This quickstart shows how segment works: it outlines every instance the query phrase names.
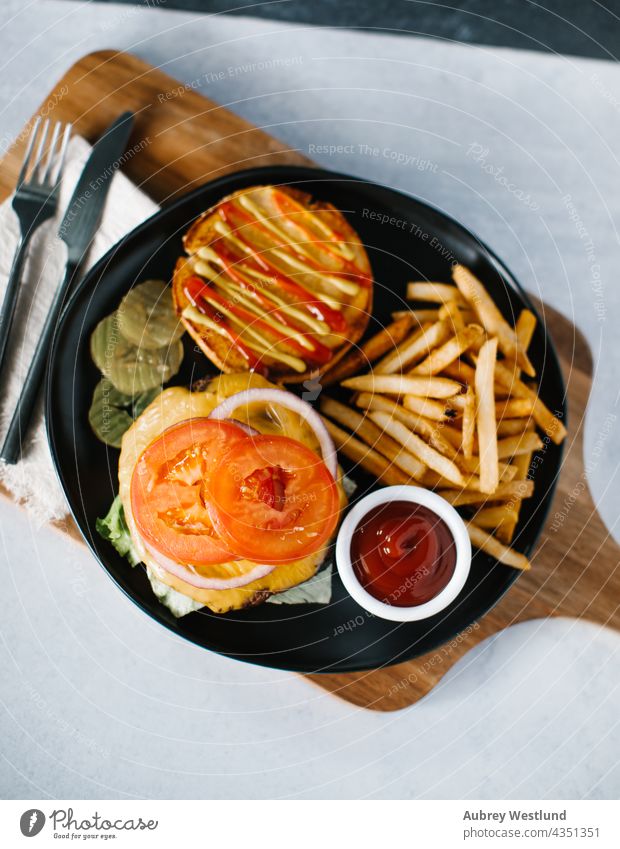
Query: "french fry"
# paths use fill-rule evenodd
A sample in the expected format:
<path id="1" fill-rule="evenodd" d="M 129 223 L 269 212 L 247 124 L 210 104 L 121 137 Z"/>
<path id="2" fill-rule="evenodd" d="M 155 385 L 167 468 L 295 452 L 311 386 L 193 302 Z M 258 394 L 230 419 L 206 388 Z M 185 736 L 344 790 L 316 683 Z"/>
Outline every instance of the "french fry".
<path id="1" fill-rule="evenodd" d="M 353 390 L 401 395 L 414 395 L 433 398 L 447 398 L 459 391 L 460 385 L 454 381 L 440 377 L 427 377 L 395 375 L 380 375 L 372 374 L 350 378 L 344 381 L 342 385 Z"/>
<path id="2" fill-rule="evenodd" d="M 499 348 L 506 357 L 515 360 L 520 368 L 529 376 L 535 376 L 535 371 L 525 352 L 521 347 L 515 331 L 506 321 L 481 282 L 474 276 L 470 270 L 461 265 L 456 265 L 453 269 L 452 274 L 453 278 L 465 300 L 472 305 L 480 320 L 489 335 L 497 338 Z"/>
<path id="3" fill-rule="evenodd" d="M 323 422 L 339 450 L 352 461 L 359 464 L 362 468 L 376 477 L 383 483 L 389 486 L 409 483 L 410 477 L 400 469 L 392 465 L 387 465 L 384 457 L 326 418 Z"/>
<path id="4" fill-rule="evenodd" d="M 522 499 L 515 498 L 512 505 L 515 513 L 514 518 L 504 522 L 497 528 L 496 535 L 501 542 L 508 544 L 512 542 L 520 514 Z M 533 453 L 526 454 L 522 454 L 513 459 L 516 470 L 515 480 L 526 480 L 528 476 Z"/>
<path id="5" fill-rule="evenodd" d="M 324 397 L 321 401 L 320 408 L 324 416 L 328 416 L 339 424 L 349 428 L 373 449 L 381 454 L 413 478 L 421 479 L 427 467 L 410 453 L 405 450 L 374 423 L 354 410 L 333 399 Z"/>
<path id="6" fill-rule="evenodd" d="M 497 433 L 498 437 L 519 435 L 528 430 L 534 430 L 534 422 L 532 418 L 519 418 L 517 419 L 503 419 L 497 422 Z"/>
<path id="7" fill-rule="evenodd" d="M 445 304 L 452 300 L 456 300 L 459 304 L 466 305 L 466 301 L 462 296 L 458 288 L 450 284 L 435 282 L 408 282 L 407 287 L 406 296 L 407 300 L 429 302 Z"/>
<path id="8" fill-rule="evenodd" d="M 471 324 L 460 330 L 440 347 L 436 347 L 426 358 L 423 362 L 419 363 L 410 373 L 424 375 L 436 375 L 460 357 L 462 353 L 472 346 L 475 342 L 483 337 L 484 333 L 479 325 Z"/>
<path id="9" fill-rule="evenodd" d="M 480 458 L 475 456 L 468 459 L 460 454 L 453 458 L 459 467 L 465 472 L 479 476 L 480 470 Z M 500 461 L 498 465 L 499 478 L 500 482 L 507 482 L 512 480 L 516 477 L 517 467 L 509 463 L 505 463 Z"/>
<path id="10" fill-rule="evenodd" d="M 522 350 L 527 352 L 536 326 L 537 321 L 535 316 L 530 310 L 524 309 L 521 312 L 515 326 L 515 330 L 518 342 Z M 518 377 L 520 374 L 520 370 L 517 362 L 515 359 L 512 363 L 513 366 Z"/>
<path id="11" fill-rule="evenodd" d="M 376 365 L 375 374 L 390 374 L 401 371 L 413 362 L 426 356 L 428 352 L 447 338 L 450 332 L 448 325 L 438 321 L 431 325 L 424 325 L 416 334 L 406 339 Z"/>
<path id="12" fill-rule="evenodd" d="M 404 424 L 386 413 L 379 411 L 369 413 L 371 419 L 407 450 L 414 454 L 420 461 L 443 477 L 460 486 L 464 483 L 462 474 L 454 462 L 440 453 L 423 441 L 420 437 L 408 430 Z"/>
<path id="13" fill-rule="evenodd" d="M 388 340 L 388 328 L 362 346 L 362 356 L 351 354 L 325 378 L 330 383 L 346 376 L 341 385 L 354 391 L 354 408 L 325 397 L 320 404 L 330 432 L 344 453 L 387 483 L 414 480 L 434 489 L 456 507 L 476 511 L 467 526 L 473 544 L 501 562 L 519 569 L 529 568 L 528 559 L 509 547 L 518 523 L 522 501 L 534 493 L 534 482 L 528 478 L 532 453 L 544 448 L 537 427 L 558 444 L 567 436 L 564 424 L 539 400 L 535 386 L 521 379 L 522 372 L 531 377 L 536 376 L 527 352 L 536 327 L 536 318 L 530 310 L 522 310 L 514 327 L 506 321 L 480 281 L 462 265 L 453 269 L 454 284 L 416 281 L 407 286 L 407 299 L 434 307 L 393 312 L 394 331 Z M 348 377 L 377 358 L 370 374 Z M 351 436 L 340 425 L 356 433 Z"/>
<path id="14" fill-rule="evenodd" d="M 478 318 L 473 309 L 467 308 L 461 303 L 457 301 L 450 301 L 438 309 L 438 319 L 447 322 L 454 332 L 466 325 L 470 324 L 474 324 L 478 322 Z"/>
<path id="15" fill-rule="evenodd" d="M 513 481 L 515 479 L 517 470 L 515 466 L 511 463 L 504 463 L 499 460 L 498 464 L 500 485 Z"/>
<path id="16" fill-rule="evenodd" d="M 453 396 L 450 398 L 446 399 L 446 405 L 448 409 L 462 413 L 465 408 L 466 400 L 465 393 L 461 393 L 461 394 Z"/>
<path id="17" fill-rule="evenodd" d="M 406 395 L 403 400 L 404 406 L 411 411 L 427 418 L 433 419 L 437 421 L 444 421 L 450 418 L 450 414 L 451 408 L 447 403 L 428 398 L 422 398 L 418 396 L 410 395 Z"/>
<path id="18" fill-rule="evenodd" d="M 531 431 L 527 431 L 520 435 L 505 437 L 497 442 L 497 450 L 499 459 L 503 459 L 541 450 L 543 448 L 543 444 L 537 433 Z"/>
<path id="19" fill-rule="evenodd" d="M 360 393 L 356 399 L 357 406 L 370 411 L 381 411 L 387 413 L 407 426 L 413 431 L 426 438 L 431 446 L 447 456 L 452 456 L 454 451 L 450 443 L 444 439 L 434 421 L 407 409 L 390 399 L 385 397 L 368 393 Z"/>
<path id="20" fill-rule="evenodd" d="M 450 490 L 454 492 L 473 492 L 478 499 L 493 500 L 494 494 L 483 493 L 481 489 L 479 476 L 474 473 L 470 473 L 457 458 L 453 458 L 454 462 L 458 465 L 464 475 L 463 484 L 458 485 L 429 468 L 425 472 L 421 480 L 425 486 L 437 489 L 443 489 Z M 510 483 L 516 474 L 516 468 L 505 463 L 500 473 L 500 487 L 505 483 Z"/>
<path id="21" fill-rule="evenodd" d="M 521 381 L 512 369 L 498 362 L 495 371 L 495 378 L 498 384 L 503 387 L 514 397 L 531 399 L 533 403 L 532 415 L 536 423 L 555 444 L 560 444 L 566 436 L 566 430 L 562 422 L 554 416 L 531 388 Z"/>
<path id="22" fill-rule="evenodd" d="M 516 521 L 518 518 L 518 514 L 514 506 L 509 503 L 505 503 L 497 506 L 484 507 L 476 513 L 474 519 L 477 526 L 486 529 L 498 529 L 505 523 Z"/>
<path id="23" fill-rule="evenodd" d="M 462 430 L 452 425 L 442 424 L 441 429 L 442 436 L 448 441 L 449 441 L 456 450 L 459 450 L 462 444 Z M 478 441 L 476 436 L 474 436 L 473 452 L 478 453 Z"/>
<path id="24" fill-rule="evenodd" d="M 463 474 L 462 483 L 457 484 L 453 481 L 446 478 L 431 468 L 427 468 L 422 480 L 424 486 L 438 490 L 446 489 L 454 493 L 471 492 L 477 497 L 481 497 L 480 486 L 480 478 L 476 475 L 467 473 Z"/>
<path id="25" fill-rule="evenodd" d="M 439 309 L 425 309 L 421 310 L 399 310 L 391 313 L 391 316 L 394 321 L 406 316 L 413 316 L 413 326 L 429 323 L 434 323 L 440 319 L 439 313 Z"/>
<path id="26" fill-rule="evenodd" d="M 328 386 L 338 382 L 362 369 L 368 368 L 369 364 L 374 362 L 403 341 L 406 337 L 414 324 L 415 320 L 412 313 L 405 313 L 402 317 L 394 321 L 353 351 L 330 370 L 322 378 L 322 386 Z"/>
<path id="27" fill-rule="evenodd" d="M 521 310 L 521 312 L 515 326 L 515 330 L 519 344 L 524 351 L 528 350 L 530 344 L 534 334 L 537 322 L 536 316 L 528 309 Z"/>
<path id="28" fill-rule="evenodd" d="M 484 492 L 491 493 L 497 488 L 499 481 L 497 435 L 495 413 L 494 384 L 494 374 L 498 341 L 494 338 L 487 341 L 480 350 L 476 367 L 475 386 L 477 405 L 476 418 L 481 465 L 480 472 L 481 488 Z"/>
<path id="29" fill-rule="evenodd" d="M 475 381 L 475 368 L 462 360 L 458 360 L 445 367 L 444 372 L 444 376 L 445 376 L 458 381 L 466 385 L 473 386 Z"/>
<path id="30" fill-rule="evenodd" d="M 525 571 L 530 569 L 530 561 L 523 555 L 506 546 L 493 536 L 469 520 L 466 524 L 472 545 L 480 549 L 503 564 Z"/>
<path id="31" fill-rule="evenodd" d="M 496 382 L 494 388 L 495 395 L 496 401 L 501 401 L 508 400 L 510 396 L 508 392 Z"/>
<path id="32" fill-rule="evenodd" d="M 462 451 L 466 461 L 472 457 L 474 444 L 476 417 L 476 405 L 475 394 L 471 386 L 468 386 L 465 396 L 465 404 L 463 409 L 462 426 Z"/>
<path id="33" fill-rule="evenodd" d="M 477 491 L 473 489 L 468 489 L 460 491 L 448 488 L 439 490 L 438 493 L 456 507 L 461 506 L 480 504 L 490 501 L 508 501 L 530 497 L 534 490 L 534 482 L 530 480 L 518 481 L 512 481 L 499 484 L 494 493 L 490 494 Z M 426 480 L 427 471 L 424 478 Z"/>
<path id="34" fill-rule="evenodd" d="M 499 421 L 505 418 L 517 418 L 530 416 L 533 410 L 534 404 L 531 398 L 514 398 L 495 403 L 495 407 L 496 415 L 496 419 Z"/>
<path id="35" fill-rule="evenodd" d="M 464 317 L 464 313 L 461 309 L 458 301 L 454 299 L 443 305 L 439 310 L 439 319 L 447 323 L 450 328 L 455 332 L 463 328 L 466 323 Z"/>

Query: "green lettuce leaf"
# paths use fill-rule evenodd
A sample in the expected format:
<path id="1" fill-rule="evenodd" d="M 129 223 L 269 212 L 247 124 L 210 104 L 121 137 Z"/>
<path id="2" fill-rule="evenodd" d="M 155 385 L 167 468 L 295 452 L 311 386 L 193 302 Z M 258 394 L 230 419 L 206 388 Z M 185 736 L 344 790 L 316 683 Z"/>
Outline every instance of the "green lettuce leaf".
<path id="1" fill-rule="evenodd" d="M 133 567 L 142 561 L 132 541 L 126 522 L 120 496 L 116 496 L 108 513 L 103 519 L 96 519 L 96 530 L 105 539 L 110 542 L 120 555 L 126 558 Z M 177 618 L 199 609 L 203 606 L 199 603 L 178 592 L 159 581 L 152 571 L 147 567 L 146 571 L 154 593 L 157 597 Z"/>
<path id="2" fill-rule="evenodd" d="M 117 494 L 107 515 L 102 519 L 96 519 L 96 530 L 102 537 L 110 542 L 119 554 L 127 558 L 133 567 L 142 561 L 136 550 L 124 517 L 124 511 L 120 497 Z"/>
<path id="3" fill-rule="evenodd" d="M 121 499 L 118 495 L 114 500 L 108 513 L 104 518 L 96 520 L 96 531 L 105 539 L 110 542 L 120 555 L 127 558 L 132 567 L 140 563 L 141 559 L 134 545 L 126 523 Z M 324 569 L 302 584 L 270 597 L 267 602 L 275 604 L 326 604 L 331 601 L 333 564 L 329 563 Z M 146 571 L 154 593 L 160 601 L 178 618 L 200 609 L 203 605 L 169 587 L 158 579 L 148 567 Z"/>
<path id="4" fill-rule="evenodd" d="M 168 608 L 177 619 L 197 610 L 201 609 L 204 605 L 175 590 L 159 580 L 148 566 L 146 571 L 154 593 L 162 604 Z"/>
<path id="5" fill-rule="evenodd" d="M 332 593 L 332 576 L 333 566 L 330 562 L 328 565 L 307 581 L 283 592 L 272 595 L 267 599 L 267 603 L 278 604 L 302 604 L 306 603 L 321 604 L 326 604 L 330 602 Z"/>

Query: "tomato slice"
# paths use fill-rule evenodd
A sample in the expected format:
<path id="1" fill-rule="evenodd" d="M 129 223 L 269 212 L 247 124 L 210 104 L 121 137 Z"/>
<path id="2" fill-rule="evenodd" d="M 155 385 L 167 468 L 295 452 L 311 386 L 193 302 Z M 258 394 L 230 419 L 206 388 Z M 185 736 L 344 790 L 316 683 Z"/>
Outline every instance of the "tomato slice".
<path id="1" fill-rule="evenodd" d="M 131 480 L 131 505 L 136 526 L 146 542 L 163 554 L 182 564 L 207 565 L 239 559 L 237 554 L 222 540 L 214 529 L 206 501 L 206 487 L 213 470 L 223 453 L 249 438 L 240 428 L 231 423 L 203 418 L 198 418 L 179 423 L 171 427 L 147 447 L 136 464 Z"/>
<path id="2" fill-rule="evenodd" d="M 213 522 L 222 539 L 240 556 L 254 561 L 270 563 L 288 562 L 308 556 L 318 550 L 331 536 L 337 524 L 339 513 L 339 498 L 336 483 L 321 458 L 299 441 L 282 436 L 257 436 L 238 443 L 223 455 L 213 472 L 208 487 Z"/>

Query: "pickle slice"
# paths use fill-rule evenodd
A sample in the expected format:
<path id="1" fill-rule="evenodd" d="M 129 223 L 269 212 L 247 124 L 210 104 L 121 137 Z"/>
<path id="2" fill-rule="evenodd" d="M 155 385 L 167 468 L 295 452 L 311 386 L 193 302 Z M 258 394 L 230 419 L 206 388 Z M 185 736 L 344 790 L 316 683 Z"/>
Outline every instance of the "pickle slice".
<path id="1" fill-rule="evenodd" d="M 163 280 L 147 280 L 132 288 L 121 301 L 118 310 L 119 329 L 123 336 L 132 344 L 143 349 L 155 349 L 168 346 L 180 339 L 184 332 L 184 328 L 174 310 L 171 290 Z"/>
<path id="2" fill-rule="evenodd" d="M 132 404 L 132 417 L 134 420 L 138 418 L 155 398 L 160 394 L 160 387 L 155 387 L 139 394 L 138 396 L 134 396 Z"/>
<path id="3" fill-rule="evenodd" d="M 108 445 L 119 448 L 121 444 L 122 435 L 131 425 L 133 420 L 126 408 L 132 403 L 132 397 L 119 392 L 108 379 L 102 378 L 95 388 L 88 416 L 90 426 L 98 439 Z"/>
<path id="4" fill-rule="evenodd" d="M 119 392 L 107 378 L 102 378 L 95 388 L 88 416 L 90 425 L 97 438 L 106 444 L 116 448 L 120 448 L 123 435 L 133 422 L 144 410 L 159 393 L 159 388 L 154 388 L 140 394 L 136 397 Z"/>
<path id="5" fill-rule="evenodd" d="M 102 320 L 95 329 L 91 337 L 91 353 L 93 360 L 104 376 L 108 378 L 116 389 L 125 395 L 134 396 L 151 388 L 160 387 L 178 372 L 183 358 L 183 345 L 179 340 L 170 345 L 154 349 L 147 349 L 133 345 L 120 332 L 118 314 L 114 313 Z"/>

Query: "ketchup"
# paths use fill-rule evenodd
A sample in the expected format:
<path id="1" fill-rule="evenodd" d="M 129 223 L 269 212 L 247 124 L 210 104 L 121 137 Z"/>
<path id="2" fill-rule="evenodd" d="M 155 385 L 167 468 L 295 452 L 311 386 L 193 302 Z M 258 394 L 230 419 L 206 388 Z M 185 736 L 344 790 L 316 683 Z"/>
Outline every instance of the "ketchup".
<path id="1" fill-rule="evenodd" d="M 378 505 L 366 515 L 354 531 L 351 543 L 351 558 L 355 575 L 367 592 L 385 603 L 400 607 L 408 607 L 423 604 L 438 595 L 450 581 L 456 565 L 456 547 L 452 534 L 445 522 L 427 507 L 405 501 L 396 501 Z"/>

